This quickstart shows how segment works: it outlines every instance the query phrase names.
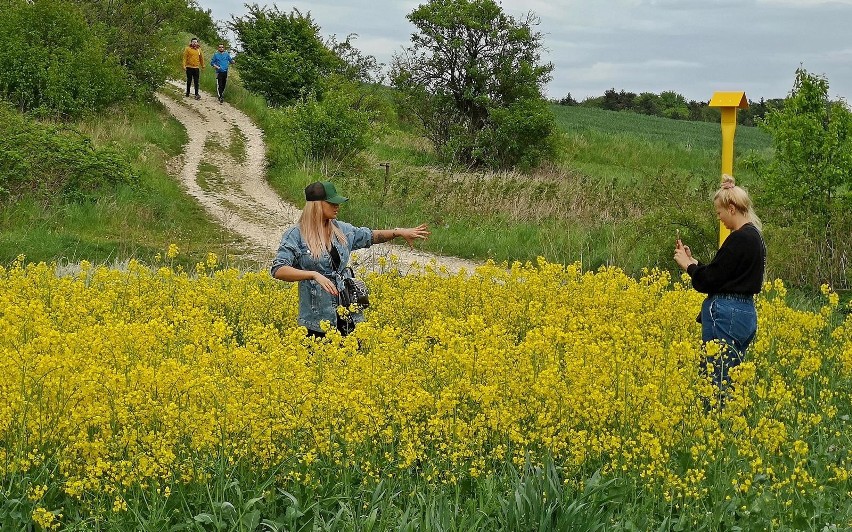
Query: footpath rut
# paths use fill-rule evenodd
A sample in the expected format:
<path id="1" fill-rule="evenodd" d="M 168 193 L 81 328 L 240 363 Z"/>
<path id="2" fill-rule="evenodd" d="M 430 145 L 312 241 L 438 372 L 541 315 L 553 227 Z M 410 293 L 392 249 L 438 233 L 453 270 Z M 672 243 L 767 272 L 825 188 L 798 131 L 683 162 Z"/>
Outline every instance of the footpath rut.
<path id="1" fill-rule="evenodd" d="M 293 205 L 283 201 L 267 183 L 265 177 L 266 164 L 263 134 L 247 115 L 226 102 L 220 104 L 216 98 L 203 92 L 200 100 L 183 97 L 183 82 L 171 81 L 170 86 L 157 94 L 157 98 L 185 128 L 189 139 L 182 154 L 173 166 L 175 174 L 187 192 L 199 202 L 210 216 L 225 228 L 243 237 L 253 250 L 246 256 L 264 267 L 269 264 L 277 249 L 283 231 L 298 221 L 301 211 Z M 379 258 L 395 256 L 402 271 L 410 270 L 415 263 L 421 266 L 431 263 L 452 273 L 462 270 L 472 271 L 479 264 L 461 258 L 442 256 L 386 242 L 357 252 L 357 265 L 372 269 L 379 269 Z M 243 150 L 231 145 L 235 142 L 242 143 Z"/>

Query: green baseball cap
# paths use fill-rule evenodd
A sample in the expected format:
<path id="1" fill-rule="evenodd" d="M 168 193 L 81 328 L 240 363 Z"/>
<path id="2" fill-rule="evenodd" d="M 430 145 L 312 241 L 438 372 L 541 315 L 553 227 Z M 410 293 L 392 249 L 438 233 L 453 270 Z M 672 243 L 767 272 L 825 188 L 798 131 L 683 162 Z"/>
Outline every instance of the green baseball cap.
<path id="1" fill-rule="evenodd" d="M 334 184 L 328 181 L 310 183 L 305 189 L 305 195 L 306 201 L 325 201 L 334 204 L 340 204 L 347 201 L 349 199 L 338 194 L 334 185 Z"/>

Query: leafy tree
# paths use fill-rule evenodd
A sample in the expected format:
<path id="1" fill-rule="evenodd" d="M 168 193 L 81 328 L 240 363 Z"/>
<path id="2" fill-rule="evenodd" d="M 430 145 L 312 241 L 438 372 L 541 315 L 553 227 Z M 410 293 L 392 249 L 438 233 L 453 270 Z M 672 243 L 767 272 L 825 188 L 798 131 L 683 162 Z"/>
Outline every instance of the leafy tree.
<path id="1" fill-rule="evenodd" d="M 843 101 L 830 101 L 828 94 L 829 84 L 826 78 L 810 74 L 800 67 L 796 72 L 794 86 L 782 108 L 769 110 L 761 126 L 773 135 L 775 157 L 766 180 L 766 202 L 776 208 L 775 214 L 780 221 L 801 226 L 808 237 L 824 243 L 822 260 L 816 261 L 815 268 L 824 271 L 823 277 L 835 277 L 842 268 L 842 256 L 835 244 L 839 234 L 848 234 L 848 227 L 841 229 L 847 223 L 852 187 L 852 114 Z"/>
<path id="2" fill-rule="evenodd" d="M 634 108 L 637 95 L 631 92 L 626 92 L 623 90 L 616 92 L 614 88 L 612 88 L 604 92 L 603 100 L 601 107 L 604 109 L 616 111 L 629 110 L 633 110 Z"/>
<path id="3" fill-rule="evenodd" d="M 404 96 L 404 106 L 418 118 L 436 149 L 445 159 L 473 166 L 533 166 L 553 153 L 552 139 L 556 128 L 547 107 L 536 104 L 544 101 L 541 88 L 551 75 L 552 64 L 540 64 L 541 34 L 533 30 L 539 21 L 531 12 L 519 19 L 508 16 L 494 0 L 431 0 L 412 11 L 407 17 L 419 30 L 411 36 L 412 45 L 392 60 L 392 82 Z M 509 132 L 525 137 L 521 145 L 501 137 Z M 540 145 L 545 148 L 526 153 L 527 148 Z"/>
<path id="4" fill-rule="evenodd" d="M 685 120 L 689 118 L 689 110 L 685 98 L 680 94 L 673 91 L 662 91 L 659 96 L 659 100 L 662 116 L 673 119 Z"/>
<path id="5" fill-rule="evenodd" d="M 580 104 L 581 106 L 595 108 L 602 108 L 603 102 L 604 97 L 602 96 L 595 97 L 589 96 L 584 99 Z"/>
<path id="6" fill-rule="evenodd" d="M 289 13 L 283 13 L 276 7 L 271 9 L 255 4 L 248 6 L 248 13 L 242 17 L 233 17 L 230 25 L 241 45 L 240 70 L 242 80 L 246 88 L 265 97 L 270 105 L 279 106 L 291 103 L 306 95 L 314 95 L 321 99 L 324 88 L 324 79 L 341 66 L 341 61 L 325 44 L 319 34 L 320 27 L 314 23 L 309 13 L 304 15 L 296 9 Z"/>
<path id="7" fill-rule="evenodd" d="M 115 58 L 106 51 L 104 42 L 88 25 L 82 13 L 75 5 L 57 0 L 41 0 L 32 3 L 21 0 L 6 0 L 0 3 L 4 8 L 0 26 L 0 95 L 11 102 L 22 111 L 34 111 L 39 114 L 66 118 L 78 116 L 85 112 L 99 109 L 128 96 L 131 92 L 126 73 Z"/>
<path id="8" fill-rule="evenodd" d="M 567 106 L 575 106 L 579 104 L 577 100 L 573 98 L 570 92 L 567 95 L 556 102 L 560 105 Z"/>
<path id="9" fill-rule="evenodd" d="M 358 34 L 349 34 L 344 41 L 339 41 L 333 34 L 326 43 L 330 50 L 339 59 L 334 71 L 346 80 L 364 83 L 382 82 L 380 72 L 383 65 L 379 64 L 374 56 L 365 54 L 356 48 L 352 42 Z"/>
<path id="10" fill-rule="evenodd" d="M 212 13 L 210 9 L 205 10 L 198 6 L 196 0 L 189 0 L 186 7 L 173 23 L 176 29 L 182 30 L 193 35 L 203 41 L 209 43 L 216 43 L 224 40 L 222 36 L 222 32 L 212 17 Z"/>
<path id="11" fill-rule="evenodd" d="M 636 97 L 635 104 L 635 109 L 638 113 L 654 116 L 660 116 L 660 109 L 659 96 L 653 93 L 647 92 L 643 92 Z"/>
<path id="12" fill-rule="evenodd" d="M 374 132 L 372 110 L 360 106 L 361 96 L 355 86 L 349 85 L 328 92 L 321 102 L 314 95 L 310 94 L 284 109 L 277 115 L 276 134 L 285 135 L 288 140 L 287 144 L 292 145 L 296 156 L 302 159 L 317 161 L 325 159 L 340 164 L 346 164 L 360 152 L 368 147 Z"/>

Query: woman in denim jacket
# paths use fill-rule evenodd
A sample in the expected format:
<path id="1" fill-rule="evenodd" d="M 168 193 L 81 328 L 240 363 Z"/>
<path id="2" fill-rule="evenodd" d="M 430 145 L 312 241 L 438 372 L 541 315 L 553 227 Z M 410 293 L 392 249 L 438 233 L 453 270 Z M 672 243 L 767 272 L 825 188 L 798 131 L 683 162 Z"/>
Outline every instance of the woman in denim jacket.
<path id="1" fill-rule="evenodd" d="M 714 339 L 723 344 L 719 354 L 705 359 L 702 364 L 702 375 L 706 374 L 707 365 L 712 363 L 712 381 L 720 393 L 720 404 L 723 404 L 725 390 L 729 384 L 729 370 L 742 362 L 745 351 L 755 336 L 757 328 L 757 319 L 754 298 L 762 289 L 766 259 L 766 249 L 761 233 L 761 222 L 754 212 L 751 199 L 745 190 L 735 185 L 733 177 L 725 174 L 721 188 L 714 195 L 714 205 L 718 218 L 730 233 L 709 264 L 703 264 L 693 257 L 689 248 L 678 239 L 673 258 L 691 277 L 693 286 L 697 291 L 707 294 L 699 318 L 702 328 L 702 341 L 706 343 Z"/>
<path id="2" fill-rule="evenodd" d="M 305 190 L 306 204 L 298 223 L 284 232 L 278 251 L 270 270 L 273 277 L 280 280 L 299 283 L 299 305 L 298 324 L 308 328 L 308 335 L 320 337 L 325 336 L 321 325 L 324 321 L 334 326 L 344 335 L 352 331 L 355 323 L 363 321 L 363 316 L 359 311 L 344 319 L 337 314 L 339 292 L 342 288 L 344 273 L 352 251 L 401 237 L 411 246 L 416 239 L 426 239 L 430 233 L 425 223 L 413 228 L 400 228 L 381 230 L 359 227 L 337 220 L 340 205 L 349 199 L 339 195 L 331 181 L 310 183 Z"/>

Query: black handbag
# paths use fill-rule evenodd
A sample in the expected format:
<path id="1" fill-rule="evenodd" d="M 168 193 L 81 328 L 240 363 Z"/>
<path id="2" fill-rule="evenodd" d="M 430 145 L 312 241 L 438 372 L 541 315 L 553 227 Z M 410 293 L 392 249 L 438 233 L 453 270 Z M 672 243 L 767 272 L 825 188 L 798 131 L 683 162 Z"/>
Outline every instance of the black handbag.
<path id="1" fill-rule="evenodd" d="M 352 268 L 348 266 L 342 270 L 341 274 L 343 278 L 343 287 L 338 296 L 340 305 L 348 309 L 351 305 L 355 304 L 361 309 L 369 307 L 369 291 L 363 280 L 355 278 Z M 333 244 L 330 253 L 333 267 L 336 271 L 340 265 L 340 258 L 339 254 Z"/>
<path id="2" fill-rule="evenodd" d="M 369 307 L 369 292 L 368 288 L 363 280 L 355 278 L 352 269 L 348 267 L 343 270 L 345 273 L 348 269 L 349 277 L 344 274 L 343 281 L 343 289 L 339 293 L 339 301 L 341 306 L 348 308 L 354 304 L 363 309 Z"/>

